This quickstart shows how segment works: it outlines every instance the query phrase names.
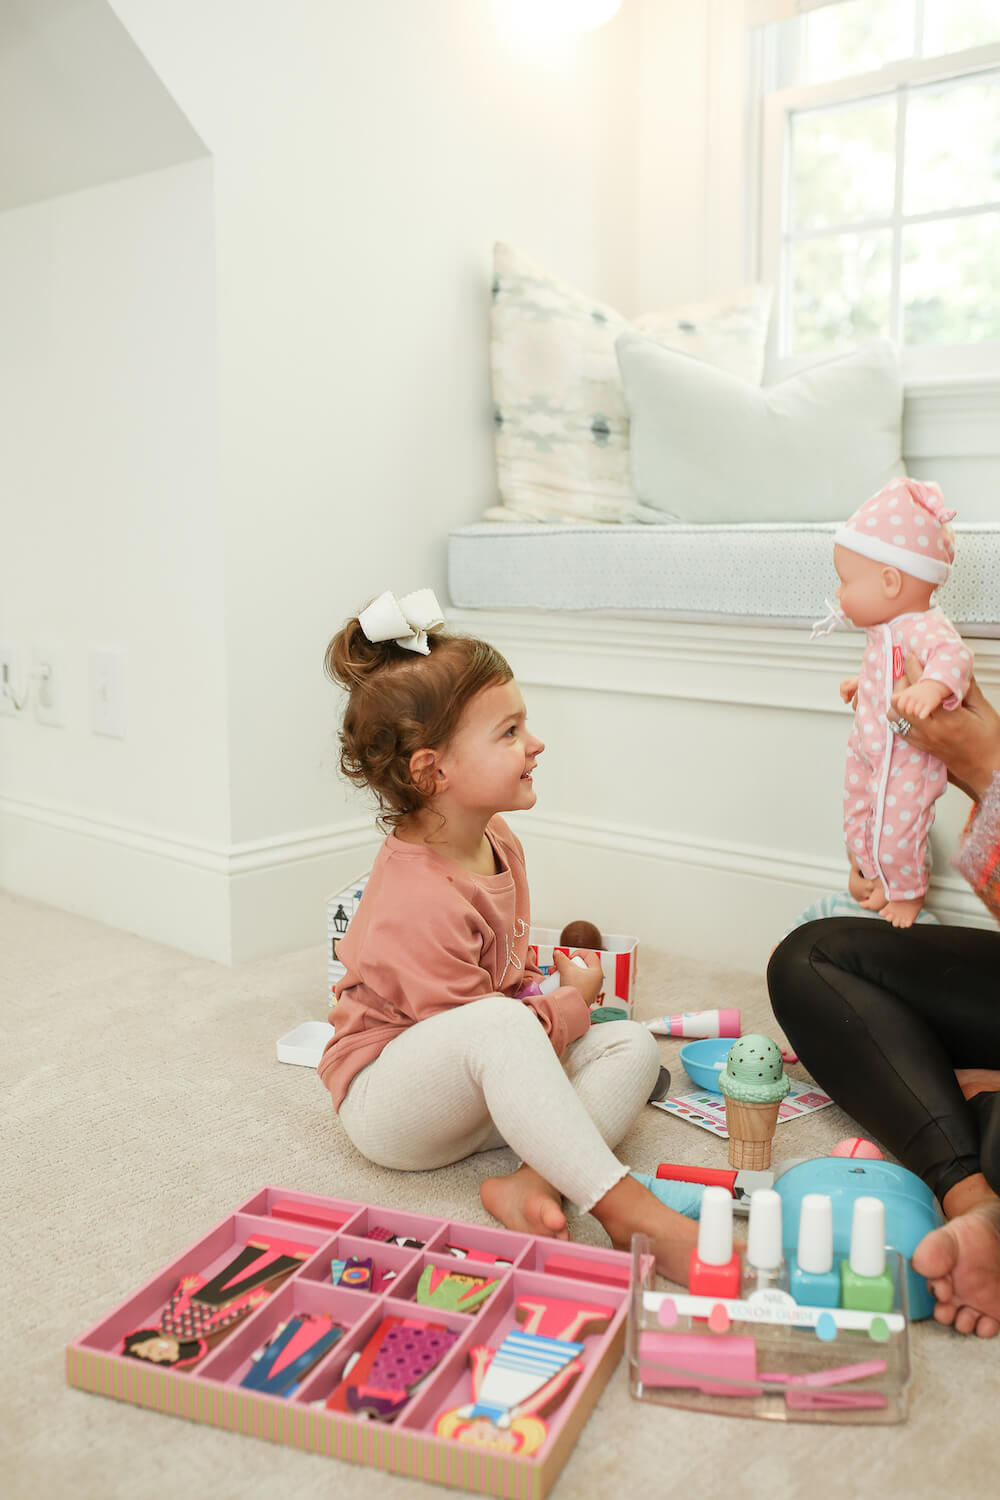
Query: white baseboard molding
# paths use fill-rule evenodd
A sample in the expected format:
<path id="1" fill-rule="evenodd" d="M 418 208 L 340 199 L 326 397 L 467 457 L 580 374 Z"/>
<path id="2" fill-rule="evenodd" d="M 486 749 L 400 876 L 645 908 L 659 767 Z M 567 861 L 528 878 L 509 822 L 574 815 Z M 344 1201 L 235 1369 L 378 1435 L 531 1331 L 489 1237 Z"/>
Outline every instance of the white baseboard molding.
<path id="1" fill-rule="evenodd" d="M 370 818 L 232 846 L 177 838 L 159 831 L 48 804 L 4 797 L 0 802 L 0 888 L 84 915 L 197 955 L 228 964 L 325 942 L 325 897 L 369 866 L 379 841 Z"/>
<path id="2" fill-rule="evenodd" d="M 820 897 L 846 888 L 846 861 L 733 843 L 699 841 L 665 832 L 591 821 L 547 818 L 536 811 L 510 820 L 525 846 L 531 883 L 533 920 L 554 927 L 581 916 L 611 930 L 632 933 L 654 948 L 691 958 L 715 961 L 763 973 L 770 951 L 799 914 Z M 949 872 L 932 879 L 927 907 L 944 924 L 995 928 L 995 923 L 961 878 Z"/>

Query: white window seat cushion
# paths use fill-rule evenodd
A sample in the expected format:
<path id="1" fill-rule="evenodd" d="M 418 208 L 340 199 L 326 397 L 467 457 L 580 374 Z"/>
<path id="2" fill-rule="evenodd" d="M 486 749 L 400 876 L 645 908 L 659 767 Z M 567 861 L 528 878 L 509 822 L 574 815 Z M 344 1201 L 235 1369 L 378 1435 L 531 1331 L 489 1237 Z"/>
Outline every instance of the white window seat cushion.
<path id="1" fill-rule="evenodd" d="M 451 531 L 448 541 L 449 590 L 453 605 L 461 609 L 500 608 L 598 612 L 651 618 L 804 627 L 824 617 L 837 585 L 832 538 L 838 523 L 666 524 L 662 525 L 522 524 L 501 522 L 470 525 Z M 1000 637 L 1000 523 L 954 523 L 957 558 L 951 579 L 938 592 L 936 601 L 959 630 L 972 637 Z"/>

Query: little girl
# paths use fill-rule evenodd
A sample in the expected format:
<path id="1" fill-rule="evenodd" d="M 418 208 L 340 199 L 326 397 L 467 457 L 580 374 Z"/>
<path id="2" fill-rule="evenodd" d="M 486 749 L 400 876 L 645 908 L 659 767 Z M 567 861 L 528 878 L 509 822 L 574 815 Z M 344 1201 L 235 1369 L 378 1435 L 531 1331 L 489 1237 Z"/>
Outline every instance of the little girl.
<path id="1" fill-rule="evenodd" d="M 683 1282 L 698 1226 L 654 1197 L 613 1154 L 650 1094 L 659 1070 L 657 1045 L 648 1030 L 629 1020 L 590 1026 L 589 1008 L 599 994 L 603 976 L 594 954 L 583 969 L 557 953 L 560 987 L 540 993 L 540 973 L 528 958 L 529 895 L 521 844 L 498 813 L 534 806 L 533 771 L 545 746 L 527 727 L 524 702 L 507 662 L 484 641 L 447 634 L 431 590 L 398 600 L 386 593 L 346 624 L 326 648 L 326 672 L 349 691 L 341 735 L 341 768 L 351 780 L 374 791 L 388 834 L 372 867 L 364 896 L 337 953 L 348 971 L 337 987 L 336 1031 L 318 1066 L 349 1139 L 376 1164 L 411 1171 L 437 1169 L 477 1152 L 509 1145 L 523 1163 L 510 1175 L 484 1179 L 480 1196 L 485 1208 L 511 1230 L 568 1239 L 563 1197 L 595 1215 L 617 1248 L 627 1249 L 635 1231 L 653 1238 L 660 1272 Z"/>

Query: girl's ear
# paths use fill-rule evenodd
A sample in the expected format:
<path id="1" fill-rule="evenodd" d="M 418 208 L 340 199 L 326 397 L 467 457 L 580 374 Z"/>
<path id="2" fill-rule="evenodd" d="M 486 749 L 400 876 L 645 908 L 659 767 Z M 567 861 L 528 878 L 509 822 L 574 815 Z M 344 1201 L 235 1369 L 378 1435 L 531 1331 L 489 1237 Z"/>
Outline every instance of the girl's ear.
<path id="1" fill-rule="evenodd" d="M 409 769 L 412 782 L 423 795 L 432 796 L 446 786 L 446 776 L 439 763 L 438 752 L 432 749 L 422 748 L 412 753 L 409 763 Z"/>

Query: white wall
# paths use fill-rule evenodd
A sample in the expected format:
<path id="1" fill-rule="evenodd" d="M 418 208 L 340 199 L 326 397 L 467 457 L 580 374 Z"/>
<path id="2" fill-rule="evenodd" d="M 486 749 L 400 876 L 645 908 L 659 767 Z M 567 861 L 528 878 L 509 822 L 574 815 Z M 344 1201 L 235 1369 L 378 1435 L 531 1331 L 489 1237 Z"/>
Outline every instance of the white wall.
<path id="1" fill-rule="evenodd" d="M 0 215 L 0 304 L 18 329 L 0 395 L 9 422 L 0 577 L 0 644 L 65 640 L 66 727 L 0 718 L 0 877 L 5 885 L 226 960 L 316 941 L 323 931 L 322 895 L 365 865 L 371 845 L 371 814 L 333 776 L 333 693 L 320 678 L 326 639 L 373 592 L 444 583 L 446 530 L 479 517 L 493 492 L 487 333 L 492 241 L 503 237 L 597 296 L 626 307 L 635 301 L 637 11 L 559 48 L 532 48 L 510 33 L 502 0 L 368 0 L 361 5 L 312 0 L 210 0 L 165 6 L 157 0 L 80 0 L 101 45 L 79 49 L 82 60 L 122 52 L 109 15 L 132 40 L 110 73 L 130 86 L 104 90 L 119 135 L 140 111 L 147 130 L 167 96 L 178 141 L 212 159 L 165 169 L 150 150 L 145 174 L 107 183 L 107 139 L 72 164 L 74 193 L 60 195 L 49 142 L 19 198 L 42 200 Z M 84 666 L 90 642 L 123 650 L 129 732 L 122 742 L 89 733 Z M 54 56 L 37 8 L 23 5 L 0 74 L 44 81 Z"/>

